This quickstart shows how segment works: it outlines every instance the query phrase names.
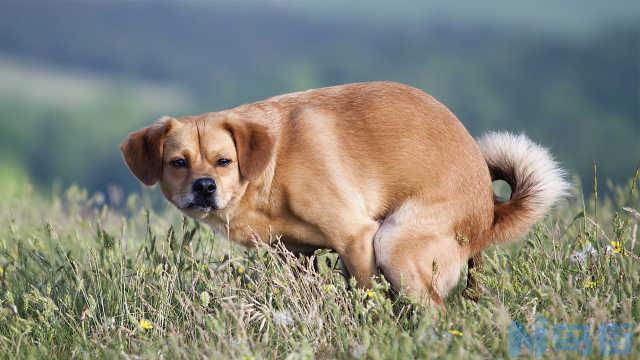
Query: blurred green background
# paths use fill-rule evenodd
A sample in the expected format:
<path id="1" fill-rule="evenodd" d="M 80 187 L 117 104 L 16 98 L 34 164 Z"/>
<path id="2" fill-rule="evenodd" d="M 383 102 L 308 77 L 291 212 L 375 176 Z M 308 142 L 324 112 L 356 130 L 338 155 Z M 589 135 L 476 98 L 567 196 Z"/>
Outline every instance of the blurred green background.
<path id="1" fill-rule="evenodd" d="M 164 114 L 179 115 L 219 110 L 282 93 L 349 82 L 376 80 L 395 80 L 422 88 L 448 105 L 475 136 L 495 128 L 525 133 L 552 149 L 564 166 L 587 182 L 592 176 L 593 161 L 597 161 L 599 177 L 619 182 L 629 178 L 640 158 L 640 1 L 600 1 L 588 0 L 520 2 L 501 0 L 433 2 L 429 1 L 375 1 L 360 2 L 291 0 L 213 1 L 105 1 L 4 0 L 0 6 L 0 189 L 10 190 L 28 182 L 46 192 L 56 183 L 65 186 L 74 183 L 93 191 L 136 191 L 141 188 L 122 163 L 118 144 L 125 135 Z"/>

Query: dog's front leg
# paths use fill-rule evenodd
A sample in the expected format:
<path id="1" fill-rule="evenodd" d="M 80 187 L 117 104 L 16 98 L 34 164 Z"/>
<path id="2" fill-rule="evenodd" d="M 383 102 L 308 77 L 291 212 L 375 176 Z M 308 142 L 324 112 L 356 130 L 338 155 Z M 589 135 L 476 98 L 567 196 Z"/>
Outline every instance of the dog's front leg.
<path id="1" fill-rule="evenodd" d="M 378 228 L 378 223 L 373 221 L 365 225 L 358 227 L 356 231 L 351 231 L 347 234 L 337 237 L 334 241 L 334 249 L 337 251 L 349 274 L 354 277 L 358 286 L 366 288 L 371 286 L 371 278 L 377 274 L 377 269 L 374 255 L 372 239 Z"/>

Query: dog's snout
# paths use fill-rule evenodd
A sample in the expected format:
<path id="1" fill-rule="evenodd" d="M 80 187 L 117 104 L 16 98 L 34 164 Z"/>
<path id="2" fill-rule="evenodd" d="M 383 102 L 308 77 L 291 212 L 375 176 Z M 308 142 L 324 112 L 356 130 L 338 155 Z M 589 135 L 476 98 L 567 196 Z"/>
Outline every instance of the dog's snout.
<path id="1" fill-rule="evenodd" d="M 200 195 L 205 196 L 211 195 L 215 192 L 216 188 L 215 181 L 211 178 L 200 178 L 195 181 L 192 188 L 193 192 Z"/>

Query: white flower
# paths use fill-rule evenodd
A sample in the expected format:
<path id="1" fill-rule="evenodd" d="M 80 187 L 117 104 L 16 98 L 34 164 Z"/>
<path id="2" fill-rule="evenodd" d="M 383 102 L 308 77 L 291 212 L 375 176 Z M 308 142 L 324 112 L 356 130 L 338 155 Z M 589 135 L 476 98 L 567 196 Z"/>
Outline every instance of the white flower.
<path id="1" fill-rule="evenodd" d="M 581 251 L 577 251 L 572 254 L 570 258 L 570 261 L 574 263 L 584 264 L 587 260 L 589 256 L 597 256 L 597 252 L 590 243 Z"/>
<path id="2" fill-rule="evenodd" d="M 207 307 L 209 305 L 210 301 L 210 296 L 208 292 L 206 291 L 202 291 L 200 294 L 200 302 L 203 307 Z"/>
<path id="3" fill-rule="evenodd" d="M 350 354 L 355 358 L 361 358 L 366 354 L 367 348 L 367 346 L 355 344 L 357 345 L 353 345 L 351 348 Z"/>
<path id="4" fill-rule="evenodd" d="M 605 255 L 610 255 L 615 253 L 614 250 L 614 249 L 611 245 L 607 245 L 605 248 L 605 252 L 604 250 Z"/>
<path id="5" fill-rule="evenodd" d="M 293 324 L 293 318 L 291 314 L 288 310 L 280 310 L 278 311 L 274 311 L 273 314 L 273 320 L 276 325 L 285 326 L 289 326 Z"/>
<path id="6" fill-rule="evenodd" d="M 114 328 L 115 326 L 115 318 L 111 317 L 106 320 L 105 320 L 103 324 L 104 328 L 108 330 Z"/>

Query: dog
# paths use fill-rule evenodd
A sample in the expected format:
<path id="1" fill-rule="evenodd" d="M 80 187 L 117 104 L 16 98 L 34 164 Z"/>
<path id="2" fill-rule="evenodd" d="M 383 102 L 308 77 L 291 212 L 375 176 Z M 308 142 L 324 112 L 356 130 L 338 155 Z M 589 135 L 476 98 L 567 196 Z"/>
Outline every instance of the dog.
<path id="1" fill-rule="evenodd" d="M 129 134 L 121 145 L 124 160 L 133 174 L 148 187 L 158 183 L 163 195 L 183 213 L 207 224 L 241 245 L 252 246 L 278 238 L 291 250 L 305 254 L 327 247 L 338 253 L 348 272 L 360 287 L 369 287 L 373 277 L 382 274 L 396 290 L 401 290 L 417 300 L 443 308 L 443 300 L 458 281 L 465 263 L 473 264 L 487 246 L 523 237 L 568 190 L 563 171 L 546 149 L 534 143 L 525 136 L 501 132 L 487 133 L 476 142 L 450 110 L 431 96 L 416 88 L 393 82 L 368 82 L 342 85 L 286 94 L 227 110 L 177 118 L 165 116 L 147 127 Z M 500 203 L 493 194 L 492 180 L 505 180 L 513 190 L 510 199 Z"/>

